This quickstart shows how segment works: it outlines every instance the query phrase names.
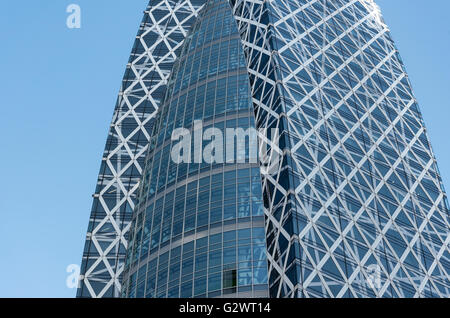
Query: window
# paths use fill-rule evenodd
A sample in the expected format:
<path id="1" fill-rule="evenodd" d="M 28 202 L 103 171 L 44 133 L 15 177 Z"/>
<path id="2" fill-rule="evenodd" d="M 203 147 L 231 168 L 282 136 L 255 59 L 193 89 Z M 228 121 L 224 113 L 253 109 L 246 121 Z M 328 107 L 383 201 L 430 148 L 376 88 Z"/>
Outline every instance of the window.
<path id="1" fill-rule="evenodd" d="M 223 275 L 223 287 L 224 289 L 236 287 L 237 285 L 237 273 L 236 269 L 232 269 L 230 270 L 224 270 Z"/>

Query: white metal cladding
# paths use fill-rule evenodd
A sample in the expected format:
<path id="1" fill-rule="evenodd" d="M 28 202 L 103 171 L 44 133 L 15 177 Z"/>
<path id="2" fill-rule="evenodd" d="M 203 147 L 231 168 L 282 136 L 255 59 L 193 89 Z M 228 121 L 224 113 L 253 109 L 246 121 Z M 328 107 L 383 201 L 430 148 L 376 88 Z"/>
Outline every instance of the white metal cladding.
<path id="1" fill-rule="evenodd" d="M 99 175 L 92 208 L 81 269 L 81 280 L 77 295 L 79 297 L 119 297 L 121 288 L 121 277 L 124 266 L 129 228 L 140 178 L 142 173 L 154 118 L 164 93 L 170 72 L 181 48 L 184 39 L 205 1 L 201 0 L 151 0 L 144 15 L 125 74 L 110 128 Z"/>
<path id="2" fill-rule="evenodd" d="M 258 127 L 278 127 L 280 136 L 279 147 L 272 149 L 285 157 L 278 173 L 263 176 L 271 297 L 448 297 L 450 293 L 449 270 L 449 213 L 446 196 L 420 113 L 400 57 L 377 7 L 372 0 L 231 0 L 246 54 Z"/>

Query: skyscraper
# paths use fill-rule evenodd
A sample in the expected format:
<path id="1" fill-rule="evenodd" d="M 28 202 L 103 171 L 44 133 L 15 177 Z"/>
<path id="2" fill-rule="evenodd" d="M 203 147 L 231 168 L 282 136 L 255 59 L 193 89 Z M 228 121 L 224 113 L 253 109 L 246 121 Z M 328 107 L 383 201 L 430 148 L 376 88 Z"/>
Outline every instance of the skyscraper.
<path id="1" fill-rule="evenodd" d="M 120 222 L 124 230 L 99 230 L 103 224 L 92 217 L 90 231 L 98 236 L 130 239 L 121 295 L 125 297 L 218 297 L 225 296 L 258 297 L 444 297 L 450 296 L 449 211 L 447 199 L 419 109 L 401 59 L 378 9 L 373 0 L 224 0 L 159 2 L 151 0 L 146 14 L 152 22 L 142 24 L 135 56 L 148 57 L 148 65 L 128 69 L 155 71 L 159 76 L 155 82 L 135 80 L 128 86 L 141 85 L 140 96 L 143 103 L 153 102 L 152 111 L 141 109 L 141 117 L 148 118 L 149 128 L 155 122 L 151 140 L 143 141 L 135 181 L 144 166 L 144 149 L 150 144 L 137 199 L 137 180 L 127 198 L 136 205 L 132 222 L 125 218 Z M 280 157 L 279 164 L 268 172 L 257 163 L 215 162 L 175 163 L 170 155 L 174 147 L 173 131 L 183 127 L 195 134 L 195 124 L 199 119 L 204 127 L 274 129 L 267 154 Z M 85 272 L 84 282 L 102 280 L 101 287 L 116 297 L 119 291 L 126 243 L 111 258 L 116 268 L 107 267 L 102 278 L 104 257 L 88 247 L 86 251 L 86 269 L 98 267 L 98 271 Z M 112 212 L 93 211 L 111 220 Z M 128 150 L 131 139 L 123 139 L 123 147 Z M 202 152 L 193 143 L 192 153 Z M 100 197 L 110 192 L 99 190 Z M 109 296 L 100 291 L 94 296 Z M 138 124 L 132 131 L 143 130 Z M 159 64 L 165 71 L 156 71 Z"/>

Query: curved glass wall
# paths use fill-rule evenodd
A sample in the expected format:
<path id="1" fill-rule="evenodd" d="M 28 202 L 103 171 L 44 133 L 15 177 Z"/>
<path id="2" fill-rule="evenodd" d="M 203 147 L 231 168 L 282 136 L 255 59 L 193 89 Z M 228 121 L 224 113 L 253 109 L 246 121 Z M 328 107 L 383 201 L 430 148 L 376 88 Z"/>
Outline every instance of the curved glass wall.
<path id="1" fill-rule="evenodd" d="M 247 129 L 256 125 L 250 96 L 250 85 L 239 33 L 228 0 L 211 0 L 207 4 L 187 38 L 181 54 L 173 69 L 164 101 L 155 126 L 142 182 L 139 201 L 133 220 L 125 272 L 123 297 L 217 297 L 237 295 L 241 297 L 268 297 L 266 248 L 260 171 L 258 163 L 250 163 L 248 149 L 245 163 L 175 163 L 171 158 L 171 151 L 176 141 L 171 140 L 172 132 L 177 128 L 187 128 L 194 134 L 194 122 L 201 120 L 204 130 L 213 127 L 223 132 L 228 128 L 238 128 Z M 192 154 L 198 153 L 200 149 L 192 142 Z"/>

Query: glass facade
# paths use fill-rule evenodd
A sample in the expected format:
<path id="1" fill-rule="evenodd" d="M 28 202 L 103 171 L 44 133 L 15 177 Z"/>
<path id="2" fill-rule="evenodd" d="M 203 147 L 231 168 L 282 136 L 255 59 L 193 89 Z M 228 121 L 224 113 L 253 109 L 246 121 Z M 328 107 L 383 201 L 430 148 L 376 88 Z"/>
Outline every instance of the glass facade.
<path id="1" fill-rule="evenodd" d="M 171 1 L 151 0 L 137 39 L 124 84 L 109 139 L 112 143 L 102 165 L 103 176 L 110 175 L 96 191 L 92 216 L 83 260 L 81 297 L 245 297 L 450 297 L 450 216 L 447 198 L 419 108 L 401 58 L 374 0 L 201 0 Z M 202 129 L 215 128 L 223 132 L 228 128 L 276 129 L 268 153 L 281 155 L 278 167 L 266 171 L 257 163 L 175 163 L 170 156 L 176 143 L 171 137 L 176 128 L 186 128 L 195 137 L 198 120 L 202 122 Z M 192 154 L 199 154 L 204 149 L 194 142 L 190 144 Z"/>
<path id="2" fill-rule="evenodd" d="M 123 290 L 123 297 L 216 297 L 237 295 L 243 297 L 268 296 L 267 266 L 261 180 L 258 164 L 250 164 L 246 153 L 247 163 L 220 164 L 196 163 L 176 163 L 171 158 L 171 150 L 176 142 L 171 139 L 174 129 L 183 127 L 191 130 L 194 136 L 194 120 L 201 120 L 205 130 L 212 127 L 219 129 L 255 127 L 247 69 L 238 31 L 228 2 L 223 0 L 208 1 L 186 40 L 183 49 L 170 77 L 166 95 L 154 131 L 142 184 L 138 207 L 135 214 L 126 266 L 125 279 L 127 288 Z M 199 152 L 203 153 L 204 147 L 197 149 L 192 142 L 192 153 Z"/>

